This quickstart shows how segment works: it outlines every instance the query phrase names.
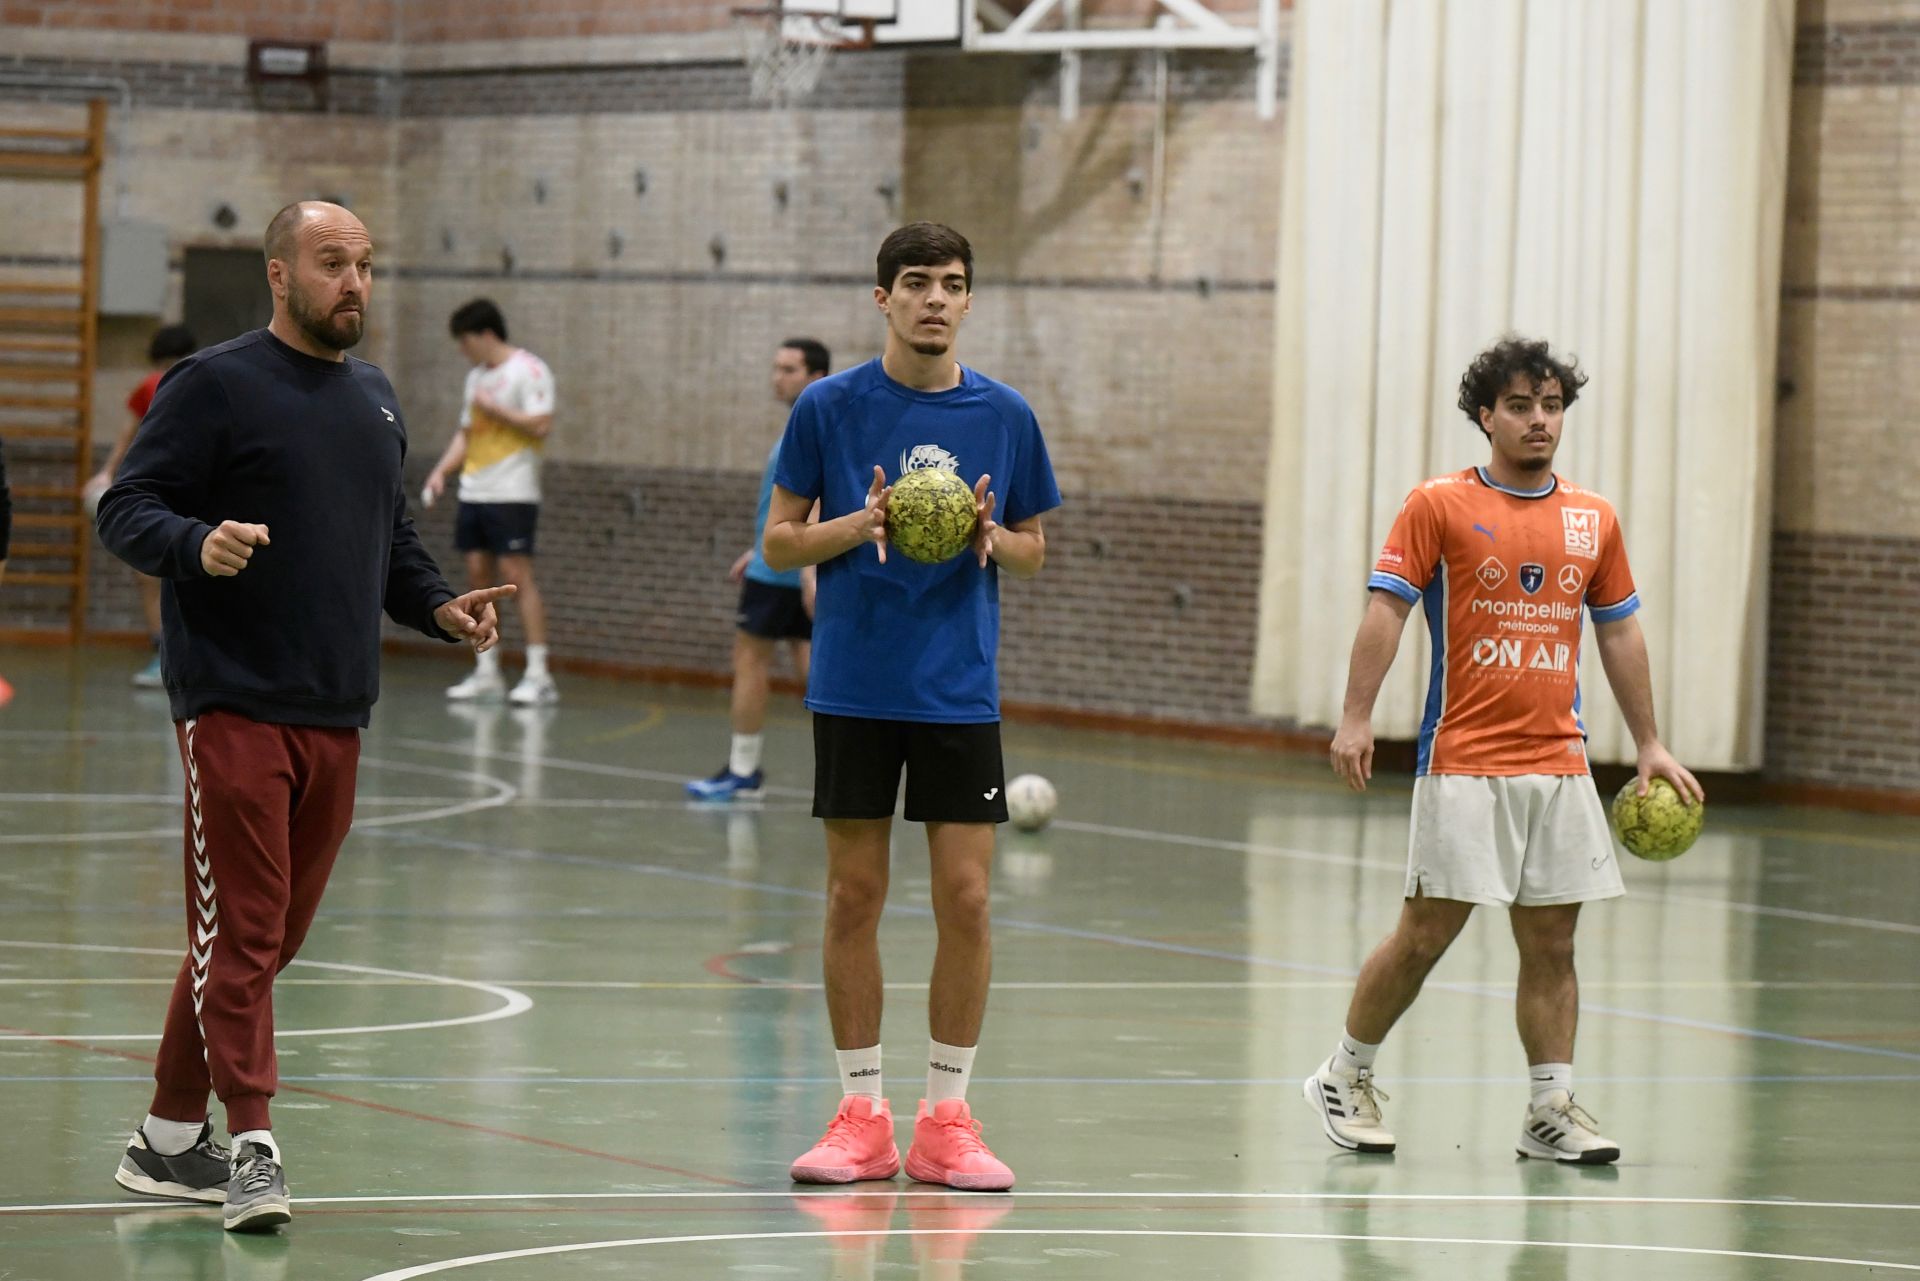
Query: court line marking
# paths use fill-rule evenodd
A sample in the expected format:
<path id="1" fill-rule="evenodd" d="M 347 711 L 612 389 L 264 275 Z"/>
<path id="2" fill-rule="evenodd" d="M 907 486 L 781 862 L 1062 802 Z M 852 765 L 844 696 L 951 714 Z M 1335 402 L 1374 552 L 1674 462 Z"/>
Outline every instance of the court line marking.
<path id="1" fill-rule="evenodd" d="M 810 1089 L 839 1082 L 839 1077 L 775 1076 L 572 1076 L 533 1074 L 482 1076 L 447 1076 L 338 1073 L 282 1074 L 278 1078 L 282 1083 L 325 1084 L 556 1085 L 637 1087 L 670 1086 L 724 1087 L 756 1086 L 780 1089 Z M 1768 1084 L 1909 1084 L 1920 1081 L 1920 1074 L 1862 1074 L 1674 1075 L 1582 1075 L 1583 1085 L 1714 1086 Z M 1298 1092 L 1299 1078 L 988 1076 L 974 1075 L 971 1081 L 982 1086 L 1101 1087 L 1277 1088 Z M 87 1074 L 0 1075 L 0 1084 L 122 1083 L 150 1080 L 148 1075 Z M 1512 1086 L 1513 1077 L 1433 1076 L 1395 1076 L 1395 1084 L 1429 1086 Z"/>
<path id="2" fill-rule="evenodd" d="M 1056 818 L 1050 827 L 1079 833 L 1161 843 L 1305 863 L 1359 868 L 1404 876 L 1405 858 L 1390 860 L 1208 837 Z M 1920 924 L 1819 912 L 1664 891 L 1654 893 L 1639 891 L 1628 894 L 1627 904 L 1672 903 L 1715 907 L 1748 914 L 1920 936 Z M 407 748 L 521 764 L 532 763 L 589 774 L 659 782 L 684 782 L 680 775 L 549 756 L 534 758 L 521 753 L 482 751 L 425 740 L 402 739 L 397 742 Z M 768 784 L 765 793 L 796 799 L 810 799 L 810 791 Z"/>
<path id="3" fill-rule="evenodd" d="M 609 869 L 735 889 L 752 889 L 775 896 L 824 901 L 824 891 L 737 878 L 652 863 L 624 861 L 477 842 L 424 833 L 397 833 L 385 839 L 485 854 L 510 859 Z M 1353 979 L 1357 969 L 1286 960 L 1011 917 L 997 917 L 995 923 L 1004 928 L 1039 935 L 1102 942 L 1117 946 L 1262 968 Z M 1643 1022 L 1836 1051 L 1920 1062 L 1920 1053 L 1844 1042 L 1607 1005 L 1583 1003 L 1583 1010 Z M 1484 984 L 1428 981 L 1425 988 L 1512 1003 L 1515 993 Z M 925 919 L 932 916 L 931 908 L 908 904 L 890 904 L 892 913 Z M 760 986 L 782 991 L 778 984 L 741 984 L 744 991 Z"/>
<path id="4" fill-rule="evenodd" d="M 657 727 L 667 719 L 667 714 L 663 706 L 655 703 L 644 704 L 645 713 L 641 718 L 626 725 L 602 732 L 578 741 L 578 746 L 594 746 L 646 733 Z"/>
<path id="5" fill-rule="evenodd" d="M 518 789 L 479 770 L 462 771 L 378 757 L 360 757 L 360 765 L 478 784 L 491 794 L 462 800 L 451 798 L 429 798 L 435 803 L 429 808 L 405 813 L 355 819 L 351 829 L 355 831 L 431 821 L 497 808 L 511 803 L 518 797 Z M 178 826 L 128 831 L 67 833 L 11 833 L 0 835 L 0 845 L 102 843 L 180 837 Z M 51 737 L 64 733 L 69 739 L 86 736 L 84 731 L 47 732 Z"/>
<path id="6" fill-rule="evenodd" d="M 494 790 L 493 794 L 407 814 L 389 815 L 366 819 L 355 818 L 351 831 L 430 821 L 496 808 L 509 804 L 519 795 L 517 788 L 478 770 L 459 771 L 377 757 L 362 757 L 359 763 L 380 768 L 476 783 Z"/>
<path id="7" fill-rule="evenodd" d="M 117 793 L 17 792 L 0 794 L 0 802 L 39 803 L 82 802 L 92 804 L 122 803 L 163 804 L 178 808 L 184 804 L 180 794 Z M 401 805 L 437 805 L 456 799 L 448 796 L 407 796 L 361 795 L 356 797 L 356 804 Z M 476 778 L 491 777 L 475 773 Z"/>
<path id="8" fill-rule="evenodd" d="M 1023 1190 L 966 1199 L 987 1205 L 1043 1200 L 1157 1201 L 1358 1202 L 1464 1204 L 1540 1204 L 1715 1207 L 1904 1212 L 1920 1211 L 1920 1203 L 1889 1203 L 1738 1198 L 1502 1194 L 1370 1193 L 1331 1191 L 1262 1192 L 1204 1191 L 1115 1191 Z M 902 1199 L 954 1200 L 952 1190 L 898 1187 L 879 1190 L 865 1188 L 840 1192 L 751 1189 L 710 1191 L 674 1189 L 615 1192 L 518 1192 L 453 1194 L 297 1195 L 297 1205 L 397 1205 L 458 1203 L 691 1200 L 700 1201 L 755 1200 L 863 1200 L 877 1195 Z M 0 1213 L 25 1214 L 115 1209 L 205 1211 L 207 1206 L 176 1202 L 118 1200 L 76 1203 L 24 1203 L 0 1205 Z"/>
<path id="9" fill-rule="evenodd" d="M 441 1019 L 373 1025 L 310 1029 L 276 1029 L 275 1038 L 363 1035 L 399 1031 L 430 1030 L 492 1022 L 517 1016 L 534 1007 L 533 998 L 506 986 L 450 976 L 361 965 L 294 958 L 292 965 L 420 982 L 424 984 L 468 988 L 494 997 L 504 1002 L 500 1007 L 472 1015 Z M 178 961 L 185 955 L 180 950 L 107 945 L 39 942 L 28 940 L 0 940 L 0 948 L 52 951 L 79 951 L 158 956 Z M 63 1041 L 78 1038 L 96 1042 L 159 1042 L 160 1033 L 96 1035 L 90 1032 L 60 1033 L 0 1033 L 0 1041 Z"/>
<path id="10" fill-rule="evenodd" d="M 852 1231 L 796 1231 L 641 1237 L 534 1247 L 465 1256 L 380 1273 L 363 1281 L 402 1281 L 496 1262 L 656 1245 L 788 1240 L 845 1240 L 855 1238 L 972 1236 L 1045 1237 L 1072 1239 L 1145 1238 L 1316 1241 L 1534 1248 L 1729 1258 L 1886 1269 L 1920 1273 L 1920 1265 L 1876 1260 L 1709 1248 L 1626 1243 L 1334 1233 L 1166 1229 L 1004 1228 L 894 1228 Z"/>

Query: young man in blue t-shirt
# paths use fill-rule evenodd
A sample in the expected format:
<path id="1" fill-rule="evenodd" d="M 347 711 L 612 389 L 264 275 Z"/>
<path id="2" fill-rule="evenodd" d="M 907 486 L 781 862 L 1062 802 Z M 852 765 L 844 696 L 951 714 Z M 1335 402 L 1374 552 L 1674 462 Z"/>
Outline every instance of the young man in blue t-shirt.
<path id="1" fill-rule="evenodd" d="M 930 1047 L 927 1094 L 919 1109 L 905 1169 L 911 1178 L 977 1191 L 1011 1188 L 1014 1174 L 987 1149 L 964 1101 L 990 980 L 989 883 L 996 824 L 1007 819 L 997 703 L 998 571 L 1029 578 L 1046 558 L 1041 516 L 1061 502 L 1035 415 L 1018 392 L 956 363 L 953 346 L 972 299 L 972 251 L 964 236 L 942 225 L 922 222 L 894 230 L 879 248 L 874 299 L 888 326 L 882 357 L 807 387 L 796 403 L 779 450 L 763 555 L 775 570 L 818 565 L 813 662 L 806 705 L 814 712 L 816 767 L 814 815 L 824 820 L 829 866 L 824 955 L 825 984 L 844 1097 L 826 1136 L 791 1167 L 796 1181 L 834 1183 L 892 1177 L 900 1167 L 890 1110 L 880 1090 L 882 978 L 876 933 L 888 886 L 890 831 L 902 769 L 906 775 L 905 818 L 926 824 L 938 942 L 929 995 Z M 931 566 L 888 554 L 886 523 L 891 478 L 928 466 L 954 471 L 974 492 L 978 524 L 970 552 Z"/>
<path id="2" fill-rule="evenodd" d="M 812 617 L 812 569 L 776 571 L 768 566 L 760 549 L 770 507 L 780 443 L 776 440 L 767 458 L 760 486 L 752 545 L 732 565 L 729 580 L 741 584 L 732 659 L 731 727 L 732 739 L 728 763 L 711 777 L 687 782 L 685 791 L 696 800 L 712 801 L 756 798 L 764 794 L 764 775 L 760 764 L 772 662 L 777 644 L 788 642 L 796 675 L 804 686 L 808 678 Z M 775 397 L 790 409 L 804 389 L 830 372 L 830 352 L 813 338 L 789 338 L 777 350 L 771 378 Z"/>

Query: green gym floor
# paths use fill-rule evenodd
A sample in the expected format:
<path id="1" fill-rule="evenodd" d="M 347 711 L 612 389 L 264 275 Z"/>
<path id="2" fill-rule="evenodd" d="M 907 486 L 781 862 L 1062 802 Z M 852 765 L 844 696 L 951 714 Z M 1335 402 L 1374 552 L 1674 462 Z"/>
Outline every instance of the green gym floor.
<path id="1" fill-rule="evenodd" d="M 817 972 L 822 838 L 807 810 L 811 741 L 798 704 L 783 702 L 769 728 L 770 797 L 752 809 L 691 809 L 679 783 L 716 767 L 727 743 L 724 694 L 564 677 L 557 710 L 450 709 L 439 692 L 460 670 L 430 659 L 393 659 L 361 767 L 360 816 L 305 951 L 276 989 L 282 1087 L 274 1111 L 297 1204 L 292 1225 L 274 1237 L 230 1238 L 213 1209 L 131 1200 L 110 1177 L 148 1098 L 147 1065 L 183 940 L 178 766 L 162 698 L 129 690 L 130 650 L 0 649 L 0 670 L 18 689 L 0 731 L 0 1278 L 274 1281 L 603 1278 L 1236 1278 L 1819 1278 L 1920 1273 L 1920 823 L 1824 811 L 1717 807 L 1697 848 L 1673 865 L 1631 864 L 1628 899 L 1590 909 L 1583 926 L 1579 1096 L 1625 1150 L 1619 1166 L 1582 1169 L 1516 1160 L 1525 1070 L 1512 1026 L 1513 944 L 1497 913 L 1473 921 L 1380 1058 L 1397 1155 L 1362 1157 L 1333 1149 L 1300 1099 L 1300 1080 L 1331 1049 L 1354 969 L 1397 912 L 1409 790 L 1397 777 L 1351 798 L 1315 758 L 1010 725 L 1009 770 L 1048 774 L 1063 800 L 1049 831 L 1004 839 L 995 888 L 997 980 L 971 1097 L 991 1143 L 1021 1180 L 1013 1195 L 961 1195 L 904 1181 L 821 1191 L 789 1185 L 786 1164 L 818 1135 L 838 1098 Z M 924 983 L 933 943 L 921 833 L 902 825 L 888 922 L 887 1093 L 910 1117 L 924 1071 Z"/>

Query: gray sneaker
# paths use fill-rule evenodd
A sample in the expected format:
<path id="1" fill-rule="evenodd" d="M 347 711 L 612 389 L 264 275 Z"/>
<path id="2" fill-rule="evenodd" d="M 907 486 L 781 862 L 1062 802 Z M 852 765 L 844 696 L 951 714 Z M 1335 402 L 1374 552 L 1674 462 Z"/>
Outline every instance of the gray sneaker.
<path id="1" fill-rule="evenodd" d="M 237 1232 L 267 1231 L 291 1221 L 290 1200 L 283 1169 L 264 1145 L 249 1141 L 235 1152 L 223 1212 L 223 1224 L 226 1230 Z"/>
<path id="2" fill-rule="evenodd" d="M 229 1151 L 213 1140 L 211 1121 L 204 1123 L 195 1145 L 180 1155 L 164 1155 L 152 1149 L 143 1128 L 137 1129 L 115 1174 L 116 1183 L 131 1191 L 149 1196 L 219 1203 L 226 1200 L 231 1158 Z"/>

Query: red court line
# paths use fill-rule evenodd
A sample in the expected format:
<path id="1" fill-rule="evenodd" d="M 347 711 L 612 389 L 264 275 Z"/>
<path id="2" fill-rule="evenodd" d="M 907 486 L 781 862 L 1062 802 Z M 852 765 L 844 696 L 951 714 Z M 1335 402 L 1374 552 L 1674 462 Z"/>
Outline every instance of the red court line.
<path id="1" fill-rule="evenodd" d="M 752 1190 L 757 1185 L 529 1135 L 302 1086 L 282 1084 L 281 1091 L 319 1098 L 387 1114 L 492 1136 L 727 1187 Z M 151 1056 L 70 1039 L 48 1036 L 27 1029 L 5 1027 L 0 1029 L 10 1034 L 33 1036 L 46 1043 L 86 1052 L 103 1054 L 149 1065 L 155 1061 Z"/>

